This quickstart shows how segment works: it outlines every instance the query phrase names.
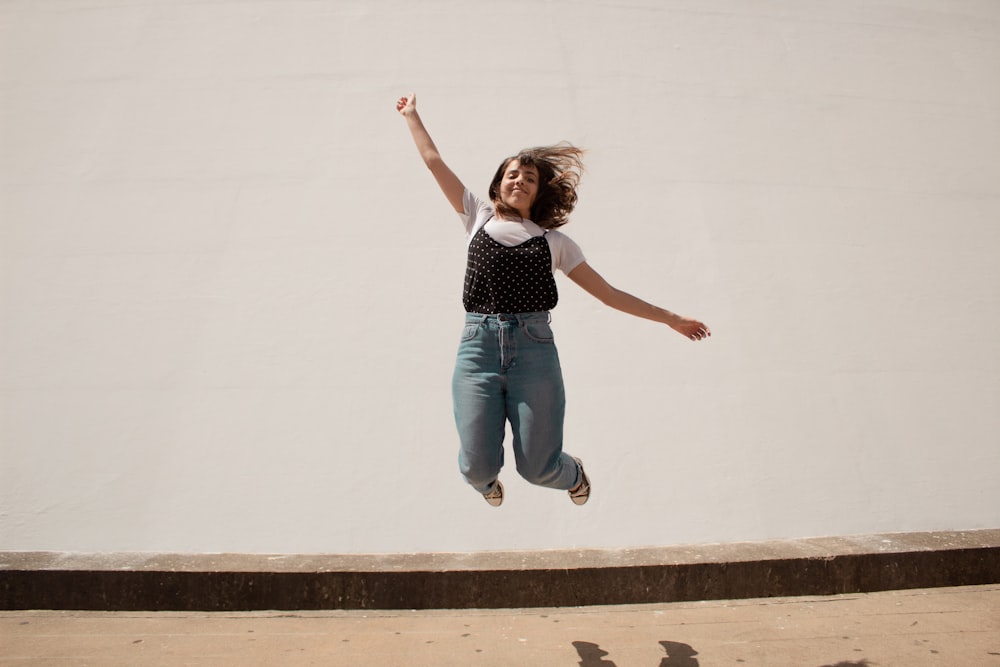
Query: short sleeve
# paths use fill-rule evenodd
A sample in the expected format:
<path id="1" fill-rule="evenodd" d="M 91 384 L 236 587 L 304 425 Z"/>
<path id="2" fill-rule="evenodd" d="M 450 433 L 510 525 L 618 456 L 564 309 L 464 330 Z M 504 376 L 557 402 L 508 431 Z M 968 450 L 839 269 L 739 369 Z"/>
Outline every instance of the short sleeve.
<path id="1" fill-rule="evenodd" d="M 567 275 L 574 269 L 586 260 L 582 250 L 578 244 L 569 237 L 558 231 L 553 231 L 548 233 L 550 241 L 550 246 L 553 256 L 553 268 L 561 271 Z"/>
<path id="2" fill-rule="evenodd" d="M 463 212 L 460 216 L 468 239 L 483 225 L 490 219 L 494 217 L 495 213 L 492 204 L 479 199 L 474 193 L 466 189 L 463 194 Z"/>

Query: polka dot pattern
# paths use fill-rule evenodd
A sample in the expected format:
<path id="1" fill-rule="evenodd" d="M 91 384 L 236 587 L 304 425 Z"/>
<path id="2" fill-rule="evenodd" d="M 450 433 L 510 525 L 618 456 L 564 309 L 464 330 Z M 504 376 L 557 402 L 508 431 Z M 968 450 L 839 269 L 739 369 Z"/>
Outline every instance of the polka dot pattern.
<path id="1" fill-rule="evenodd" d="M 468 247 L 468 255 L 463 297 L 463 303 L 467 312 L 486 314 L 539 312 L 554 309 L 558 300 L 558 292 L 552 270 L 552 258 L 548 242 L 544 235 L 531 238 L 518 246 L 508 247 L 491 238 L 484 228 L 479 228 Z"/>

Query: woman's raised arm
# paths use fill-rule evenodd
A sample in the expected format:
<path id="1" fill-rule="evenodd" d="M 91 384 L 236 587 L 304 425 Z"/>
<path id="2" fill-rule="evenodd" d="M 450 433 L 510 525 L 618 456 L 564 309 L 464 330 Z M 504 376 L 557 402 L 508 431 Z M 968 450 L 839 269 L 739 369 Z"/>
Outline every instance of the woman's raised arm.
<path id="1" fill-rule="evenodd" d="M 465 188 L 461 181 L 444 162 L 437 148 L 423 124 L 416 109 L 416 98 L 414 93 L 399 99 L 396 106 L 397 110 L 406 120 L 416 146 L 424 162 L 435 178 L 439 186 L 453 208 L 459 213 L 464 213 L 463 199 Z"/>

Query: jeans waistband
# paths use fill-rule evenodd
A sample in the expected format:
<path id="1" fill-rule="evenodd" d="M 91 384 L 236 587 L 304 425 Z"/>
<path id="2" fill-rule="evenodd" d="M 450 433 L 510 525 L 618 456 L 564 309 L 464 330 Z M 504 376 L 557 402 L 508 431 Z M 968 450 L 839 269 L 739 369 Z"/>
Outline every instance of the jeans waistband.
<path id="1" fill-rule="evenodd" d="M 492 320 L 503 322 L 515 322 L 513 323 L 542 320 L 548 323 L 551 322 L 551 312 L 546 311 L 508 314 L 507 313 L 489 314 L 474 313 L 466 312 L 466 323 L 485 322 Z"/>

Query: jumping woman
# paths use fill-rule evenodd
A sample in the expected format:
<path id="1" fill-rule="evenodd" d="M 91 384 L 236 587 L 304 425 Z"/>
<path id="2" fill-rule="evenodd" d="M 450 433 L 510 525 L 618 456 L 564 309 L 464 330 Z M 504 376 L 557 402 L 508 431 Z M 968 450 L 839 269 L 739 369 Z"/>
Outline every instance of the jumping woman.
<path id="1" fill-rule="evenodd" d="M 579 246 L 557 229 L 566 223 L 577 201 L 576 189 L 582 170 L 582 150 L 568 144 L 527 149 L 502 161 L 491 182 L 486 201 L 471 193 L 445 163 L 417 113 L 415 94 L 399 98 L 396 109 L 405 118 L 419 153 L 451 206 L 461 217 L 467 237 L 467 264 L 463 296 L 466 317 L 453 378 L 454 415 L 460 439 L 459 466 L 465 480 L 493 506 L 502 505 L 505 491 L 498 477 L 503 464 L 506 421 L 511 425 L 516 469 L 531 484 L 567 491 L 574 504 L 583 505 L 590 496 L 590 482 L 579 459 L 562 452 L 565 400 L 562 373 L 550 325 L 550 312 L 559 300 L 553 273 L 558 270 L 606 305 L 632 315 L 659 322 L 696 342 L 711 335 L 707 326 L 653 305 L 613 287 L 587 263 Z"/>

